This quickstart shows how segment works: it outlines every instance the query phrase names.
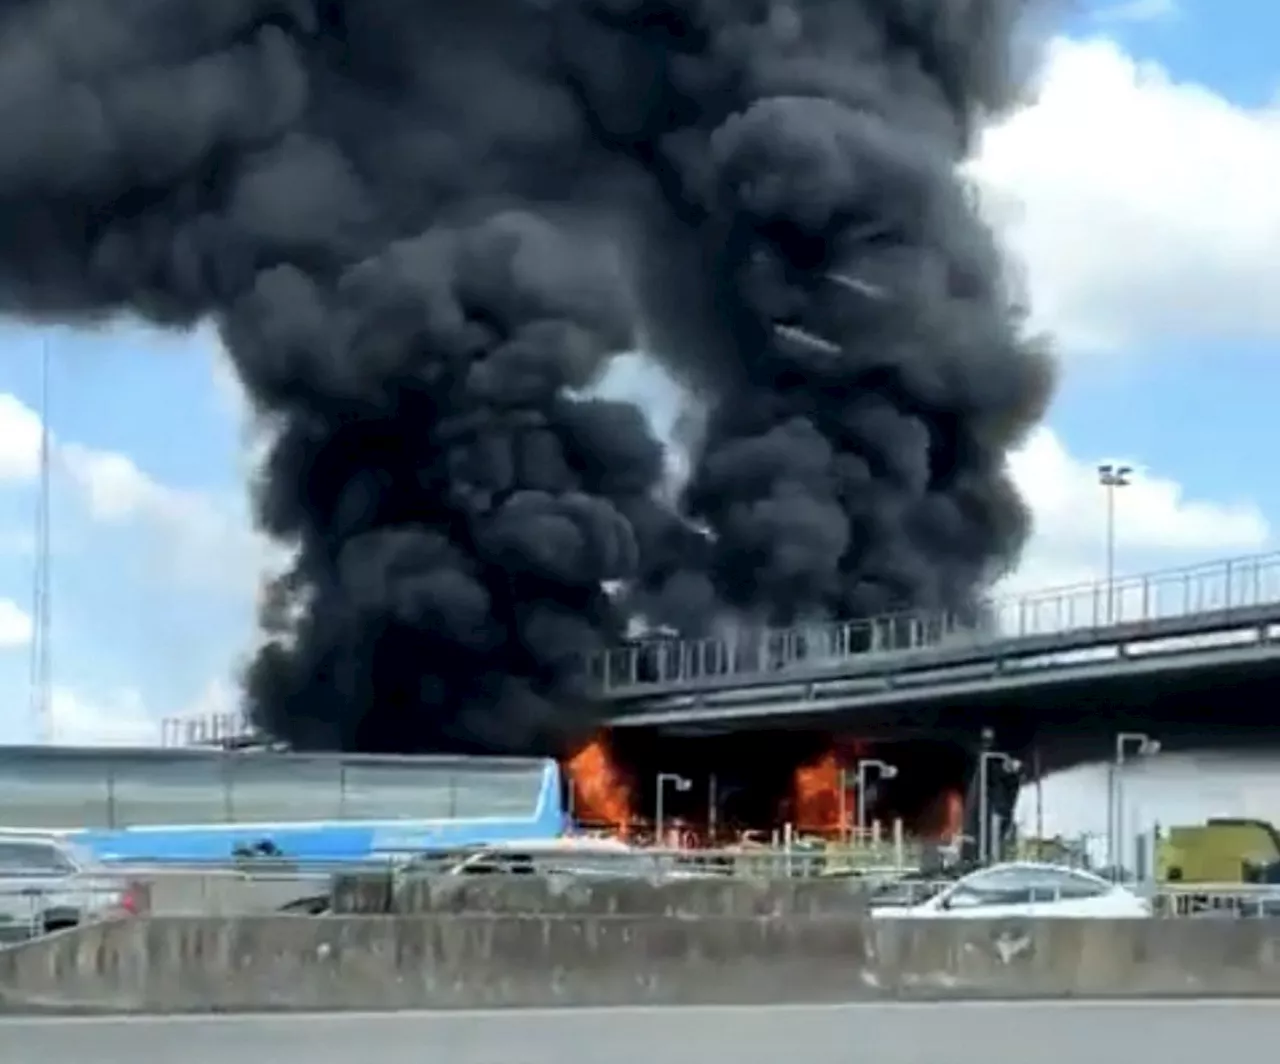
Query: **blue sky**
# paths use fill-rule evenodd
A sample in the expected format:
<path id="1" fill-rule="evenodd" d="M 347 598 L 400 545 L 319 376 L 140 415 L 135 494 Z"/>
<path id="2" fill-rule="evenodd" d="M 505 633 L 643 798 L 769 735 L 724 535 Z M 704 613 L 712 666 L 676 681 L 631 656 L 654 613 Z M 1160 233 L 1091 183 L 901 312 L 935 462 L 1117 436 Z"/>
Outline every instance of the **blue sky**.
<path id="1" fill-rule="evenodd" d="M 1280 312 L 1267 298 L 1280 289 L 1280 118 L 1272 43 L 1280 37 L 1280 6 L 1255 0 L 1184 0 L 1174 5 L 1140 0 L 1077 10 L 1050 51 L 1038 101 L 990 132 L 971 166 L 997 225 L 1024 269 L 1037 322 L 1057 338 L 1063 381 L 1046 429 L 1013 463 L 1037 514 L 1037 535 L 1015 588 L 1095 578 L 1103 558 L 1101 501 L 1092 470 L 1099 459 L 1132 461 L 1141 477 L 1122 499 L 1119 526 L 1121 568 L 1133 570 L 1272 547 L 1272 523 L 1280 514 L 1280 481 L 1269 475 L 1280 434 L 1274 407 L 1280 388 Z M 52 362 L 51 424 L 58 442 L 54 495 L 52 656 L 58 738 L 99 740 L 147 738 L 161 713 L 235 706 L 233 669 L 252 639 L 254 585 L 266 552 L 249 531 L 244 500 L 246 426 L 209 334 L 165 335 L 127 323 L 94 332 L 38 330 L 9 322 L 0 332 L 0 555 L 0 645 L 0 741 L 34 737 L 26 711 L 28 659 L 15 609 L 30 606 L 33 502 L 31 412 L 39 402 L 39 352 L 47 343 Z"/>
<path id="2" fill-rule="evenodd" d="M 1135 456 L 1177 479 L 1192 496 L 1219 499 L 1252 499 L 1271 515 L 1280 501 L 1280 483 L 1269 475 L 1280 434 L 1274 426 L 1273 400 L 1280 382 L 1276 330 L 1245 328 L 1236 337 L 1217 335 L 1211 330 L 1188 330 L 1186 335 L 1136 335 L 1121 356 L 1084 364 L 1069 362 L 1053 413 L 1052 424 L 1076 451 L 1097 449 Z M 1263 110 L 1280 100 L 1280 74 L 1276 67 L 1273 43 L 1280 34 L 1280 6 L 1257 0 L 1177 0 L 1177 4 L 1139 0 L 1132 4 L 1100 5 L 1076 18 L 1071 27 L 1082 39 L 1104 34 L 1133 60 L 1158 65 L 1173 81 L 1196 86 L 1240 108 Z M 1271 181 L 1280 149 L 1280 114 L 1270 117 Z M 1106 18 L 1106 9 L 1148 11 L 1154 17 Z M 1275 208 L 1269 216 L 1256 219 L 1260 229 L 1277 235 Z M 1188 204 L 1205 212 L 1209 222 L 1223 203 Z M 1187 144 L 1185 160 L 1165 159 L 1195 166 L 1196 145 Z M 1256 276 L 1259 298 L 1277 273 Z M 1224 198 L 1230 193 L 1225 181 L 1219 188 Z M 1219 159 L 1223 167 L 1234 165 L 1231 159 Z"/>

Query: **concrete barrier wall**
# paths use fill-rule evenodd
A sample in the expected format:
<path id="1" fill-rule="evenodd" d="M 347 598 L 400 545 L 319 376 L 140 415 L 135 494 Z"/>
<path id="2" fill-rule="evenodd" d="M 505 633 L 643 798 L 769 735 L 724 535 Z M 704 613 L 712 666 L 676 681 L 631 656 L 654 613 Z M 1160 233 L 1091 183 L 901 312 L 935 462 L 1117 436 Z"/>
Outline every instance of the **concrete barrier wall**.
<path id="1" fill-rule="evenodd" d="M 0 1004 L 11 1010 L 50 1008 L 156 1011 L 360 1009 L 692 1003 L 827 1002 L 912 997 L 1280 996 L 1280 921 L 883 922 L 850 917 L 788 918 L 539 915 L 513 916 L 155 918 L 80 929 L 0 950 Z"/>
<path id="2" fill-rule="evenodd" d="M 323 875 L 306 878 L 285 873 L 275 876 L 262 874 L 238 876 L 233 873 L 187 872 L 168 871 L 151 877 L 140 873 L 138 881 L 144 895 L 146 911 L 156 915 L 173 916 L 233 916 L 276 912 L 286 905 L 308 896 L 328 895 L 330 887 L 329 877 Z"/>
<path id="3" fill-rule="evenodd" d="M 855 879 L 738 879 L 715 877 L 652 881 L 640 879 L 571 876 L 393 877 L 390 873 L 368 871 L 312 876 L 168 871 L 157 875 L 138 874 L 139 885 L 145 887 L 146 911 L 158 916 L 229 916 L 271 913 L 307 897 L 332 895 L 334 911 L 341 914 L 514 913 L 764 916 L 858 914 L 865 910 L 866 885 Z"/>
<path id="4" fill-rule="evenodd" d="M 798 879 L 752 880 L 715 877 L 649 881 L 643 879 L 569 876 L 418 877 L 392 882 L 388 876 L 335 876 L 333 900 L 335 913 L 387 914 L 475 913 L 496 914 L 719 916 L 729 917 L 862 915 L 866 910 L 867 887 L 855 879 L 804 880 Z"/>

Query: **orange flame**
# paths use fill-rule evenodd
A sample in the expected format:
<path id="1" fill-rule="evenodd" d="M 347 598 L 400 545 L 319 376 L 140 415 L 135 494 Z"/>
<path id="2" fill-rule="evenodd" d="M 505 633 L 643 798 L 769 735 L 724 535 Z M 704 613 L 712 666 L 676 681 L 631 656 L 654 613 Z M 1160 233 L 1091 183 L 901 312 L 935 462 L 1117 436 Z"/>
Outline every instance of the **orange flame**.
<path id="1" fill-rule="evenodd" d="M 958 789 L 951 789 L 944 795 L 944 804 L 945 818 L 943 826 L 943 837 L 948 840 L 953 840 L 962 834 L 964 829 L 964 797 Z"/>
<path id="2" fill-rule="evenodd" d="M 848 783 L 841 759 L 832 751 L 795 771 L 793 782 L 793 793 L 795 825 L 799 830 L 813 833 L 838 831 L 847 826 L 850 820 L 849 812 L 852 807 L 850 796 L 846 791 L 842 809 L 841 786 Z"/>
<path id="3" fill-rule="evenodd" d="M 953 841 L 964 831 L 964 797 L 959 789 L 949 789 L 938 795 L 920 825 L 920 830 L 923 835 L 942 841 Z"/>
<path id="4" fill-rule="evenodd" d="M 605 741 L 598 738 L 586 745 L 566 765 L 573 792 L 574 810 L 577 819 L 582 822 L 602 824 L 624 835 L 629 831 L 633 817 L 633 801 L 631 788 L 620 770 L 614 763 Z"/>

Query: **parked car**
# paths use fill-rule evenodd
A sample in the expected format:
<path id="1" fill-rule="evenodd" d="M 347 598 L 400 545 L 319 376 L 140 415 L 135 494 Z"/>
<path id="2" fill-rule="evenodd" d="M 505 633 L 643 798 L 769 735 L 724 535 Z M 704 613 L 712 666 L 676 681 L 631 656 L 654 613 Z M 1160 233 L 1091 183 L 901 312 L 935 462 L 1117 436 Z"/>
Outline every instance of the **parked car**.
<path id="1" fill-rule="evenodd" d="M 963 876 L 923 898 L 897 904 L 871 904 L 873 918 L 971 918 L 975 919 L 1028 918 L 1144 918 L 1153 915 L 1152 903 L 1130 889 L 1080 869 L 1041 863 L 1019 862 L 988 867 Z"/>
<path id="2" fill-rule="evenodd" d="M 489 846 L 447 863 L 443 870 L 445 875 L 542 875 L 557 874 L 609 878 L 668 878 L 681 875 L 668 863 L 615 839 L 558 838 L 543 840 L 526 840 Z"/>
<path id="3" fill-rule="evenodd" d="M 56 836 L 0 832 L 0 939 L 12 940 L 72 927 L 91 921 L 120 918 L 136 914 L 141 906 L 137 887 L 72 843 Z"/>

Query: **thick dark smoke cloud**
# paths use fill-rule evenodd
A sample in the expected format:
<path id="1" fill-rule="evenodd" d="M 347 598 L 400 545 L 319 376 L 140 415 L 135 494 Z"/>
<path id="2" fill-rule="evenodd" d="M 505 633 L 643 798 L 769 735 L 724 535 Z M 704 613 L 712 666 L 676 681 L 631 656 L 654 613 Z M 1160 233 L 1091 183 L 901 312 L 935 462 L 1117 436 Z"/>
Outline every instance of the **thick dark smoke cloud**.
<path id="1" fill-rule="evenodd" d="M 299 549 L 295 568 L 271 589 L 266 644 L 246 676 L 252 712 L 265 727 L 304 746 L 531 750 L 553 748 L 592 717 L 576 662 L 619 638 L 631 613 L 694 632 L 729 614 L 773 622 L 911 607 L 969 608 L 1022 547 L 1028 518 L 1004 471 L 1004 456 L 1043 412 L 1051 376 L 1047 360 L 1024 336 L 994 243 L 955 172 L 981 119 L 1012 102 L 1017 39 L 1030 0 L 197 0 L 5 0 L 0 14 L 0 310 L 29 318 L 79 322 L 125 309 L 175 328 L 212 316 L 258 409 L 277 435 L 257 489 L 262 526 Z M 664 363 L 704 414 L 679 508 L 662 501 L 663 450 L 636 406 L 591 397 L 611 357 L 640 343 Z"/>

